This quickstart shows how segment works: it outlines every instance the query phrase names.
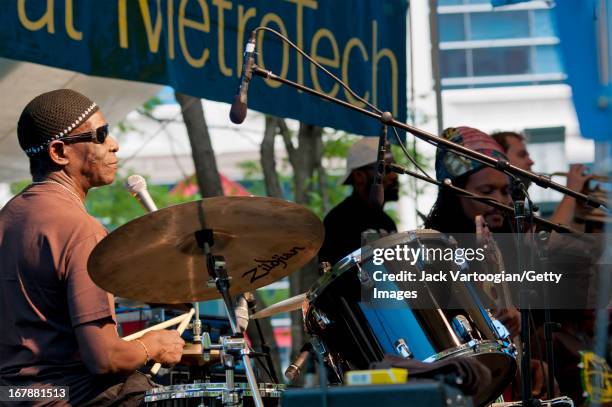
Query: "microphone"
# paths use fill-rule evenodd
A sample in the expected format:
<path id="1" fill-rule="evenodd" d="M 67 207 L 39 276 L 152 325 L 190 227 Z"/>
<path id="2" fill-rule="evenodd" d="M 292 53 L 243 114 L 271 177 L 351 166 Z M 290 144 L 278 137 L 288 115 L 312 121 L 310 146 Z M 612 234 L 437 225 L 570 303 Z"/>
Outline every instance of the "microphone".
<path id="1" fill-rule="evenodd" d="M 140 175 L 131 175 L 126 179 L 125 185 L 131 195 L 135 197 L 136 199 L 147 212 L 152 212 L 157 211 L 157 207 L 150 195 L 147 189 L 147 185 L 145 179 Z"/>
<path id="2" fill-rule="evenodd" d="M 312 346 L 310 343 L 306 343 L 302 347 L 300 352 L 298 356 L 297 356 L 286 370 L 284 374 L 288 381 L 291 383 L 298 379 L 301 374 L 301 370 L 309 359 L 310 353 Z"/>
<path id="3" fill-rule="evenodd" d="M 384 189 L 382 183 L 383 178 L 385 174 L 385 158 L 387 139 L 387 126 L 383 124 L 379 135 L 379 139 L 374 181 L 371 186 L 369 197 L 369 200 L 371 204 L 377 207 L 382 208 L 384 204 Z"/>
<path id="4" fill-rule="evenodd" d="M 245 120 L 247 112 L 247 96 L 249 84 L 252 77 L 252 68 L 254 61 L 256 32 L 254 29 L 251 33 L 246 45 L 244 54 L 242 72 L 238 88 L 231 107 L 229 116 L 231 121 L 236 124 L 240 124 Z"/>

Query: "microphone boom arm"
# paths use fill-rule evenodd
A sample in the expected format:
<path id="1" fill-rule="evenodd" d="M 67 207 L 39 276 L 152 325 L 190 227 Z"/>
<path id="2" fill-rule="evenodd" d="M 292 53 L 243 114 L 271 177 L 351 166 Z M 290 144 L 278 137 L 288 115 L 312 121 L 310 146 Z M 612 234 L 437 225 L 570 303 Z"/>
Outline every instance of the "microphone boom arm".
<path id="1" fill-rule="evenodd" d="M 379 120 L 384 124 L 406 131 L 423 140 L 439 147 L 443 147 L 457 153 L 478 161 L 492 168 L 526 179 L 543 188 L 550 188 L 576 199 L 594 208 L 602 207 L 607 209 L 605 202 L 592 196 L 575 191 L 555 182 L 551 181 L 549 177 L 540 175 L 517 167 L 504 160 L 499 160 L 447 140 L 410 125 L 394 119 L 388 111 L 381 114 L 359 107 L 316 90 L 279 76 L 254 64 L 251 71 L 254 75 L 290 86 L 310 94 Z"/>
<path id="2" fill-rule="evenodd" d="M 395 172 L 399 174 L 406 174 L 416 178 L 430 183 L 442 188 L 447 188 L 459 195 L 465 197 L 481 202 L 510 214 L 514 215 L 514 208 L 493 199 L 475 194 L 461 188 L 454 186 L 448 179 L 443 182 L 427 177 L 412 171 L 398 164 L 387 164 L 387 170 Z M 535 223 L 543 227 L 547 230 L 553 230 L 562 233 L 568 233 L 578 238 L 587 239 L 587 236 L 567 226 L 560 224 L 556 224 L 538 216 L 533 215 L 533 218 Z"/>

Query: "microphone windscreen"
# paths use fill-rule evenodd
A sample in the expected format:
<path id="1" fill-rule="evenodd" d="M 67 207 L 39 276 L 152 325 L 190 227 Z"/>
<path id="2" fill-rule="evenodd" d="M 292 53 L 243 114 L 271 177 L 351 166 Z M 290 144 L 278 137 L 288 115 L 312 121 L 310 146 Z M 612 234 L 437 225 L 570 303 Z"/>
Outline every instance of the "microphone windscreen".
<path id="1" fill-rule="evenodd" d="M 135 174 L 129 176 L 125 182 L 125 185 L 129 192 L 133 194 L 140 192 L 147 189 L 146 179 L 140 175 Z"/>
<path id="2" fill-rule="evenodd" d="M 237 124 L 241 124 L 245 120 L 247 113 L 247 105 L 241 100 L 240 95 L 236 95 L 232 104 L 230 112 L 230 119 L 233 123 Z"/>
<path id="3" fill-rule="evenodd" d="M 290 365 L 285 372 L 285 376 L 290 383 L 294 382 L 301 374 L 302 369 L 306 363 L 310 355 L 309 350 L 301 351 L 298 356 Z"/>

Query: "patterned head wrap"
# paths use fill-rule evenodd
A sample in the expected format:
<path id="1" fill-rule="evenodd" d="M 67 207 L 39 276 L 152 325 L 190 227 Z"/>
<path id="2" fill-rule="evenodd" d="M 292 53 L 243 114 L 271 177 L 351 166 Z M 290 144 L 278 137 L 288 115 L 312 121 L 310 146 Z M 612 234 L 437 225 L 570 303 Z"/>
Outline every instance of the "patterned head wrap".
<path id="1" fill-rule="evenodd" d="M 502 147 L 492 137 L 477 129 L 469 127 L 457 127 L 455 128 L 448 128 L 443 131 L 441 137 L 470 149 L 475 150 L 481 153 L 497 159 L 508 160 Z M 479 162 L 456 154 L 443 147 L 438 147 L 436 154 L 435 168 L 437 181 L 442 181 L 447 178 L 452 180 L 466 174 L 475 172 L 483 168 L 485 165 Z"/>

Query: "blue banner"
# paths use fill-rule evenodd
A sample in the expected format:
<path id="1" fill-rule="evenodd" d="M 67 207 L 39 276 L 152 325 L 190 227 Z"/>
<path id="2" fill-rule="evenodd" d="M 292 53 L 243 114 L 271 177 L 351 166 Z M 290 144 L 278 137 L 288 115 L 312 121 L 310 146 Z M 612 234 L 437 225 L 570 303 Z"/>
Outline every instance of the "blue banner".
<path id="1" fill-rule="evenodd" d="M 579 120 L 581 132 L 584 137 L 600 140 L 612 140 L 612 1 L 606 0 L 565 0 L 556 2 L 555 10 L 564 64 L 568 78 L 568 82 L 571 87 L 575 109 Z"/>
<path id="2" fill-rule="evenodd" d="M 406 121 L 406 20 L 407 0 L 356 1 L 352 0 L 178 0 L 3 0 L 0 15 L 0 56 L 72 70 L 87 74 L 168 85 L 184 93 L 215 101 L 232 102 L 240 75 L 244 46 L 250 31 L 259 26 L 267 26 L 283 34 L 350 86 L 361 96 L 402 121 Z M 308 123 L 336 128 L 359 134 L 376 135 L 380 125 L 374 120 L 299 92 L 287 86 L 254 77 L 249 94 L 249 108 L 277 116 L 292 118 Z M 319 70 L 315 70 L 307 60 L 269 33 L 259 31 L 257 39 L 257 64 L 283 77 L 317 89 L 357 105 L 362 105 Z"/>
<path id="3" fill-rule="evenodd" d="M 567 82 L 571 86 L 574 106 L 578 117 L 582 136 L 597 140 L 612 140 L 612 0 L 564 0 L 556 2 L 554 9 L 565 69 L 568 76 Z M 493 7 L 519 3 L 527 0 L 491 0 Z"/>

